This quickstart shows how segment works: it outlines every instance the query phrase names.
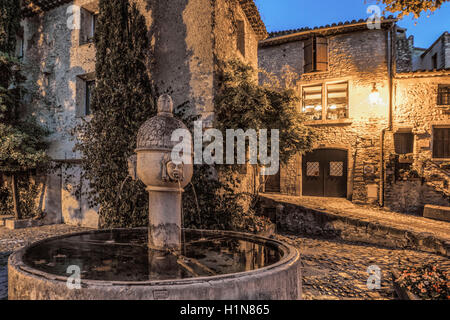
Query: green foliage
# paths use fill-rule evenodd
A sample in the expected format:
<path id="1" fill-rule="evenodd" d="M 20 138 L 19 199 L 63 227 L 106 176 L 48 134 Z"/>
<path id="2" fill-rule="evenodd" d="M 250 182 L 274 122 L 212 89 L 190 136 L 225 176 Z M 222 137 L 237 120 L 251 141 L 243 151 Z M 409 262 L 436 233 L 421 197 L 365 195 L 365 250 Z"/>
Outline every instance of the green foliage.
<path id="1" fill-rule="evenodd" d="M 37 125 L 35 120 L 30 119 L 26 120 L 27 121 L 16 122 L 15 126 L 7 124 L 0 123 L 0 171 L 7 172 L 22 172 L 39 167 L 44 167 L 48 162 L 48 157 L 45 151 L 48 145 L 43 139 L 48 133 L 47 130 Z"/>
<path id="2" fill-rule="evenodd" d="M 447 2 L 449 0 L 378 0 L 378 2 L 381 2 L 386 5 L 386 10 L 393 13 L 400 12 L 399 17 L 400 18 L 406 15 L 413 14 L 417 19 L 424 11 L 429 11 L 433 12 L 441 7 L 443 3 Z"/>
<path id="3" fill-rule="evenodd" d="M 18 179 L 19 201 L 20 210 L 22 219 L 35 218 L 41 218 L 44 214 L 40 207 L 39 198 L 42 186 L 31 179 L 31 173 L 22 173 L 16 176 L 17 181 Z M 12 195 L 8 187 L 0 187 L 0 215 L 13 215 L 13 204 Z"/>
<path id="4" fill-rule="evenodd" d="M 148 62 L 149 42 L 145 20 L 134 4 L 130 5 L 128 0 L 101 0 L 99 4 L 99 15 L 95 38 L 96 50 L 96 86 L 93 93 L 92 110 L 92 119 L 85 121 L 77 128 L 80 135 L 76 149 L 82 152 L 82 165 L 84 178 L 90 181 L 91 190 L 88 194 L 92 206 L 99 206 L 99 213 L 103 227 L 128 227 L 144 225 L 148 218 L 148 195 L 142 183 L 128 180 L 127 158 L 135 152 L 138 128 L 149 118 L 156 114 L 155 101 L 148 70 Z"/>
<path id="5" fill-rule="evenodd" d="M 216 128 L 225 133 L 225 129 L 253 129 L 257 130 L 264 129 L 280 129 L 280 161 L 285 164 L 296 154 L 310 151 L 319 136 L 313 128 L 303 124 L 306 119 L 302 113 L 297 110 L 299 99 L 294 90 L 278 88 L 271 86 L 262 86 L 257 83 L 257 73 L 252 67 L 237 60 L 233 60 L 223 64 L 220 75 L 219 93 L 216 98 Z"/>
<path id="6" fill-rule="evenodd" d="M 14 55 L 16 44 L 16 37 L 20 27 L 21 12 L 20 7 L 20 1 L 12 0 L 1 0 L 0 5 L 0 172 L 15 175 L 18 179 L 18 197 L 20 210 L 23 218 L 40 215 L 35 205 L 35 199 L 37 195 L 37 186 L 30 182 L 29 175 L 30 170 L 46 167 L 49 159 L 45 152 L 48 146 L 44 138 L 50 133 L 38 124 L 34 118 L 26 116 L 26 112 L 21 103 L 23 92 L 22 84 L 25 79 L 21 72 L 21 63 Z M 12 214 L 12 190 L 2 187 L 0 191 L 0 196 L 2 203 L 0 209 L 3 213 Z"/>
<path id="7" fill-rule="evenodd" d="M 14 0 L 2 0 L 0 3 L 0 52 L 12 54 L 15 50 L 16 40 L 16 35 L 20 27 L 21 11 L 20 5 L 20 1 Z"/>
<path id="8" fill-rule="evenodd" d="M 224 166 L 194 165 L 194 173 L 191 184 L 186 187 L 183 196 L 183 223 L 185 228 L 222 230 L 230 230 L 252 232 L 257 232 L 265 230 L 269 222 L 266 218 L 256 216 L 256 195 L 240 191 L 241 185 L 241 181 L 239 176 L 236 172 L 236 168 L 232 166 Z M 191 115 L 188 103 L 177 108 L 176 116 L 186 124 L 193 133 L 193 122 L 199 120 L 199 116 Z M 247 211 L 245 209 L 244 202 L 248 202 L 252 204 Z"/>
<path id="9" fill-rule="evenodd" d="M 235 60 L 223 63 L 219 77 L 219 90 L 215 103 L 215 128 L 221 130 L 224 135 L 227 129 L 280 129 L 280 160 L 285 164 L 294 154 L 303 153 L 311 149 L 317 137 L 315 131 L 303 124 L 304 118 L 295 108 L 298 100 L 293 90 L 278 89 L 257 85 L 256 71 L 250 66 Z M 214 168 L 206 165 L 195 165 L 192 185 L 187 187 L 183 196 L 183 203 L 184 223 L 185 227 L 211 229 L 223 229 L 252 232 L 258 232 L 266 229 L 269 221 L 265 218 L 257 216 L 259 195 L 257 190 L 245 190 L 243 184 L 244 176 L 239 173 L 240 167 L 227 165 L 215 165 Z M 193 116 L 187 116 L 187 106 L 183 106 L 179 111 L 178 116 L 190 127 L 197 118 Z M 254 173 L 259 169 L 254 165 Z"/>

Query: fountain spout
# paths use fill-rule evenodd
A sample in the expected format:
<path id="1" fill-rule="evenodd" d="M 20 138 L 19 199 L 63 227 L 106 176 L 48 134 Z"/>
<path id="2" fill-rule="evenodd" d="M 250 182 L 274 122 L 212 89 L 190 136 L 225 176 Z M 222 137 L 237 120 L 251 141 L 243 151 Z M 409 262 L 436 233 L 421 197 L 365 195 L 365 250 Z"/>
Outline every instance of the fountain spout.
<path id="1" fill-rule="evenodd" d="M 182 223 L 181 219 L 182 203 L 182 192 L 192 178 L 193 172 L 193 162 L 177 164 L 171 159 L 172 150 L 181 141 L 172 141 L 172 133 L 178 129 L 184 129 L 188 133 L 187 127 L 180 121 L 173 117 L 173 103 L 170 95 L 162 95 L 158 101 L 158 115 L 145 122 L 139 130 L 137 141 L 135 169 L 136 175 L 147 187 L 149 194 L 149 248 L 164 251 L 181 249 L 181 237 Z M 192 160 L 192 144 L 188 155 L 182 155 L 185 160 L 187 156 Z M 135 164 L 130 161 L 131 167 Z"/>

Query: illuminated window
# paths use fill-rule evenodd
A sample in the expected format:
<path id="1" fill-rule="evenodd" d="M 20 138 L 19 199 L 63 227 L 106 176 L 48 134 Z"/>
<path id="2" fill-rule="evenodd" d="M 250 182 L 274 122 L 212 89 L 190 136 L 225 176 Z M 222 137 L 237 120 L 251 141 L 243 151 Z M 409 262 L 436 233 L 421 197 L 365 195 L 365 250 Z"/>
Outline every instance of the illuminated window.
<path id="1" fill-rule="evenodd" d="M 303 87 L 302 97 L 303 97 L 303 111 L 310 120 L 335 120 L 348 118 L 349 114 L 348 109 L 348 82 L 343 82 L 339 83 L 336 83 Z"/>
<path id="2" fill-rule="evenodd" d="M 348 118 L 348 84 L 346 81 L 345 83 L 327 84 L 327 120 L 335 120 L 339 119 Z"/>
<path id="3" fill-rule="evenodd" d="M 310 120 L 322 120 L 323 99 L 322 90 L 322 85 L 316 85 L 318 86 L 303 87 L 303 112 L 307 115 Z"/>

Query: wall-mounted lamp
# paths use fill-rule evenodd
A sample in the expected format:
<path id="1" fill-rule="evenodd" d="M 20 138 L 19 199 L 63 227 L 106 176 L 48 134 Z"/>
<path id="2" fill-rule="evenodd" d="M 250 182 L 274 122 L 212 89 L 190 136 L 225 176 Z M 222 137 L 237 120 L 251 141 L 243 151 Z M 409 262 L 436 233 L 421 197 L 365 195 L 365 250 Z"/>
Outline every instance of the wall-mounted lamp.
<path id="1" fill-rule="evenodd" d="M 372 105 L 379 103 L 380 99 L 380 94 L 376 86 L 376 83 L 373 83 L 373 87 L 372 91 L 369 95 L 369 100 Z"/>

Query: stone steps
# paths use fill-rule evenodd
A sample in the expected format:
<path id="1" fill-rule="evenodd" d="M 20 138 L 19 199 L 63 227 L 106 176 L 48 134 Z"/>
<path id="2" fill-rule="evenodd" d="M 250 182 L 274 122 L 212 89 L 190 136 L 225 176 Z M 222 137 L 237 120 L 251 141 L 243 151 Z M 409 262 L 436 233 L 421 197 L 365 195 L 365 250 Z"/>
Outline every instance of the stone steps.
<path id="1" fill-rule="evenodd" d="M 425 205 L 423 216 L 426 218 L 437 220 L 450 222 L 450 207 L 436 206 L 430 205 Z"/>
<path id="2" fill-rule="evenodd" d="M 351 209 L 342 208 L 339 212 L 325 208 L 315 208 L 309 204 L 291 203 L 283 199 L 272 199 L 266 195 L 262 199 L 266 207 L 270 206 L 277 208 L 276 217 L 277 231 L 286 232 L 298 235 L 304 235 L 317 237 L 336 238 L 348 241 L 368 243 L 387 247 L 420 251 L 441 255 L 450 258 L 450 243 L 448 234 L 442 237 L 440 230 L 447 230 L 447 226 L 443 226 L 441 222 L 427 220 L 421 217 L 416 219 L 423 219 L 420 224 L 414 227 L 403 223 L 392 223 L 385 218 L 376 219 L 366 214 L 350 213 Z M 439 225 L 439 232 L 431 225 Z M 390 215 L 387 212 L 383 214 Z"/>

